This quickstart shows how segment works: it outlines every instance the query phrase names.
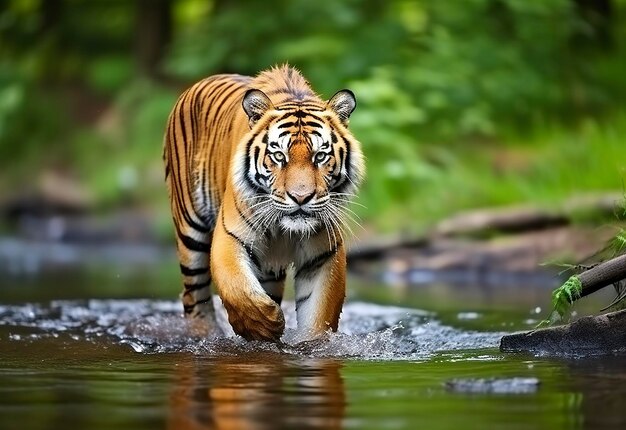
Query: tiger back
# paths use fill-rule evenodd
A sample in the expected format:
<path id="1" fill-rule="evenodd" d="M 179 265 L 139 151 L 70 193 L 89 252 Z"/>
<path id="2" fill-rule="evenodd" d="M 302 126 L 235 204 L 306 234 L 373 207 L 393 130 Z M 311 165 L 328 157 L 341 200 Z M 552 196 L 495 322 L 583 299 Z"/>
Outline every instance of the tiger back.
<path id="1" fill-rule="evenodd" d="M 176 234 L 177 249 L 184 286 L 182 298 L 185 315 L 212 319 L 213 312 L 210 285 L 214 286 L 228 313 L 229 321 L 236 333 L 247 339 L 277 340 L 284 331 L 284 318 L 280 307 L 287 269 L 294 267 L 298 329 L 315 337 L 329 329 L 336 330 L 345 294 L 345 247 L 343 230 L 351 212 L 347 206 L 364 175 L 364 163 L 360 145 L 347 128 L 350 115 L 356 106 L 354 95 L 348 90 L 341 90 L 326 103 L 317 95 L 296 69 L 282 65 L 263 72 L 254 78 L 238 75 L 217 75 L 198 82 L 181 95 L 170 116 L 165 137 L 164 158 L 167 184 Z"/>

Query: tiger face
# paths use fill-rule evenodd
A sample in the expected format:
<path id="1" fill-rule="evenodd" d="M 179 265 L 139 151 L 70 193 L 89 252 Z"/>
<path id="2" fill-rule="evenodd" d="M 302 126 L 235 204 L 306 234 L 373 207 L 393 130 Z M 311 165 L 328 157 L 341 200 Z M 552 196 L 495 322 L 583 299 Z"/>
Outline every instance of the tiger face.
<path id="1" fill-rule="evenodd" d="M 239 178 L 237 184 L 252 214 L 252 222 L 265 229 L 276 227 L 287 233 L 311 234 L 323 228 L 332 231 L 340 230 L 347 212 L 345 206 L 354 194 L 363 176 L 364 164 L 360 145 L 347 129 L 348 119 L 357 104 L 353 94 L 348 90 L 339 91 L 325 106 L 315 103 L 288 103 L 275 107 L 267 96 L 259 90 L 249 90 L 243 98 L 243 107 L 249 119 L 251 131 L 243 140 L 238 155 L 234 158 L 235 168 Z"/>

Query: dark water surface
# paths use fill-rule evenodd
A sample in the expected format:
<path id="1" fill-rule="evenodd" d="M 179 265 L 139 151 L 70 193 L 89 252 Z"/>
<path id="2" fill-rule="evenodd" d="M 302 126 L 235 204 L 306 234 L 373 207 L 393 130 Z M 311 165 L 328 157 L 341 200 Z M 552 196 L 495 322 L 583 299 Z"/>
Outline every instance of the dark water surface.
<path id="1" fill-rule="evenodd" d="M 2 278 L 0 294 L 0 429 L 139 429 L 150 428 L 193 429 L 367 428 L 372 429 L 531 429 L 626 428 L 626 357 L 565 357 L 555 358 L 501 354 L 497 348 L 502 333 L 532 327 L 545 313 L 550 288 L 524 288 L 515 286 L 492 289 L 439 285 L 389 288 L 351 281 L 351 294 L 343 314 L 339 332 L 325 342 L 301 343 L 294 329 L 288 329 L 281 346 L 265 343 L 247 343 L 230 336 L 225 322 L 220 318 L 220 330 L 202 336 L 184 321 L 175 294 L 176 278 L 155 273 L 145 274 L 115 270 L 102 275 L 80 272 Z M 517 386 L 513 383 L 497 394 L 489 390 L 490 378 L 536 378 L 538 385 Z M 293 302 L 285 303 L 288 327 L 294 325 Z M 461 381 L 477 390 L 457 390 L 451 381 Z M 591 309 L 600 307 L 599 303 L 587 303 Z"/>

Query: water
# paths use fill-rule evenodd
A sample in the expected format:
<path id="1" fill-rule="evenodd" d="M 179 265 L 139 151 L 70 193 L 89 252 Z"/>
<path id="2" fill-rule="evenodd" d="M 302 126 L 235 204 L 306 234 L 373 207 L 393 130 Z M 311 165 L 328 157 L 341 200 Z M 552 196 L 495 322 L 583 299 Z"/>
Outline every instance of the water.
<path id="1" fill-rule="evenodd" d="M 350 297 L 343 313 L 339 332 L 323 342 L 301 343 L 294 326 L 293 302 L 284 304 L 288 328 L 281 345 L 258 342 L 249 343 L 233 337 L 221 314 L 219 329 L 203 335 L 183 320 L 178 304 L 161 284 L 172 284 L 171 278 L 120 271 L 103 275 L 67 272 L 22 278 L 4 278 L 0 301 L 0 429 L 42 429 L 69 428 L 110 429 L 170 428 L 175 429 L 388 428 L 567 429 L 626 428 L 626 357 L 555 358 L 501 354 L 497 348 L 502 333 L 532 327 L 545 312 L 549 290 L 489 290 L 435 285 L 414 289 L 408 287 L 392 289 L 350 281 Z"/>

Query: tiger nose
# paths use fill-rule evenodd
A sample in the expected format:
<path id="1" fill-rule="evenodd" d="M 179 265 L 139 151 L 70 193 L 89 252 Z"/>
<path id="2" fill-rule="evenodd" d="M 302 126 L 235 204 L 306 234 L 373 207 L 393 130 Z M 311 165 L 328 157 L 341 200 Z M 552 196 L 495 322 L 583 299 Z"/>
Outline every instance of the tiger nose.
<path id="1" fill-rule="evenodd" d="M 291 199 L 298 203 L 299 205 L 303 205 L 310 201 L 314 196 L 315 195 L 315 191 L 310 192 L 306 191 L 301 192 L 297 191 L 293 191 L 291 192 L 287 192 L 287 193 Z"/>

